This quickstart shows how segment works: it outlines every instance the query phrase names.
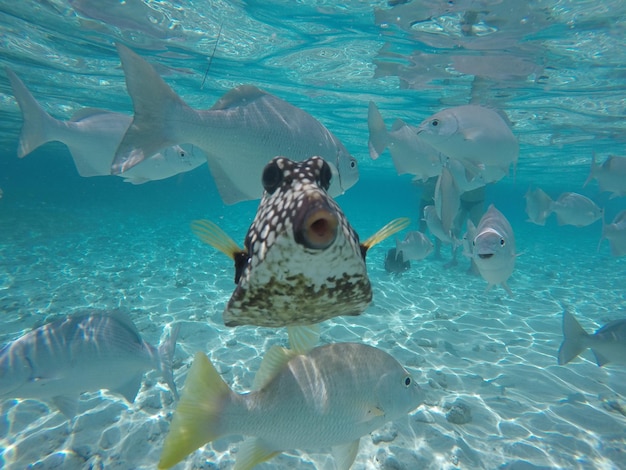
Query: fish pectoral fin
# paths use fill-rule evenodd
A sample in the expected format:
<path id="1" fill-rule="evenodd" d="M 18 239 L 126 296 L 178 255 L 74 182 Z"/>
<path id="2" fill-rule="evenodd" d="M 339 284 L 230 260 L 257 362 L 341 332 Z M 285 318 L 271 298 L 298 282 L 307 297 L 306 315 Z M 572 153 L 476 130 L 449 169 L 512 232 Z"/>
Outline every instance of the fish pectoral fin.
<path id="1" fill-rule="evenodd" d="M 597 365 L 601 367 L 611 361 L 609 359 L 604 355 L 598 351 L 594 349 L 592 349 L 592 351 L 596 359 L 596 361 Z"/>
<path id="2" fill-rule="evenodd" d="M 408 227 L 410 223 L 410 219 L 406 217 L 402 217 L 393 220 L 387 224 L 366 240 L 360 245 L 365 252 L 375 245 L 381 242 L 392 235 Z"/>
<path id="3" fill-rule="evenodd" d="M 202 241 L 212 246 L 228 256 L 232 259 L 235 259 L 236 254 L 246 252 L 238 246 L 235 241 L 224 232 L 221 228 L 211 221 L 202 219 L 192 221 L 191 228 L 192 232 Z"/>
<path id="4" fill-rule="evenodd" d="M 471 128 L 467 128 L 462 131 L 463 136 L 465 141 L 474 141 L 482 137 L 484 134 L 485 129 L 481 127 L 475 127 Z"/>
<path id="5" fill-rule="evenodd" d="M 275 345 L 274 344 L 267 352 L 263 358 L 253 382 L 252 390 L 260 390 L 269 383 L 272 379 L 278 375 L 292 357 L 298 355 L 297 351 L 288 349 Z"/>
<path id="6" fill-rule="evenodd" d="M 140 388 L 143 376 L 143 374 L 139 374 L 126 383 L 114 390 L 116 392 L 124 396 L 129 403 L 133 403 Z"/>
<path id="7" fill-rule="evenodd" d="M 378 406 L 373 406 L 368 409 L 368 416 L 371 417 L 370 419 L 374 417 L 381 417 L 385 415 L 384 410 L 382 409 Z"/>
<path id="8" fill-rule="evenodd" d="M 319 324 L 309 325 L 291 326 L 287 327 L 289 340 L 289 344 L 292 350 L 300 354 L 304 354 L 313 349 L 318 342 L 320 337 L 320 328 Z"/>
<path id="9" fill-rule="evenodd" d="M 247 438 L 240 447 L 233 470 L 250 470 L 257 465 L 270 459 L 280 453 L 280 452 L 273 449 L 268 449 L 259 438 Z"/>
<path id="10" fill-rule="evenodd" d="M 78 408 L 78 395 L 64 395 L 60 396 L 56 396 L 51 399 L 53 403 L 59 410 L 64 416 L 70 420 L 76 416 Z"/>
<path id="11" fill-rule="evenodd" d="M 355 459 L 358 452 L 360 442 L 360 438 L 356 440 L 347 444 L 340 445 L 332 447 L 332 454 L 334 458 L 336 467 L 337 470 L 349 470 L 353 463 Z"/>

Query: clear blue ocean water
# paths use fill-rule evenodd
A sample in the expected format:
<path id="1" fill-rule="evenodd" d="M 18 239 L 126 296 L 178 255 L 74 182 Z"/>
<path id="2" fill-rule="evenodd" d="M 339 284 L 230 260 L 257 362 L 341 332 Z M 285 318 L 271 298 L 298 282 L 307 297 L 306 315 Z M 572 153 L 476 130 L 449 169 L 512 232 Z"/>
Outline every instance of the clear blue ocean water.
<path id="1" fill-rule="evenodd" d="M 49 114 L 66 121 L 79 108 L 92 107 L 133 114 L 114 42 L 125 44 L 154 65 L 159 74 L 192 108 L 207 109 L 234 85 L 253 84 L 309 112 L 333 132 L 359 161 L 360 182 L 336 199 L 363 240 L 394 217 L 408 216 L 417 230 L 420 191 L 408 175 L 398 176 L 387 151 L 374 162 L 368 152 L 367 102 L 375 101 L 389 127 L 397 117 L 414 126 L 441 109 L 475 102 L 505 110 L 521 146 L 516 172 L 487 187 L 484 207 L 493 202 L 514 227 L 519 256 L 509 284 L 514 296 L 497 287 L 485 293 L 486 281 L 466 273 L 469 262 L 461 256 L 458 267 L 444 268 L 451 255 L 445 246 L 442 260 L 429 256 L 398 277 L 384 271 L 384 257 L 395 241 L 389 239 L 369 251 L 366 262 L 374 290 L 374 302 L 360 317 L 332 319 L 322 325 L 322 342 L 361 341 L 384 349 L 412 371 L 429 394 L 427 402 L 404 419 L 393 423 L 373 437 L 364 436 L 353 469 L 626 469 L 626 371 L 623 365 L 597 366 L 589 350 L 565 366 L 556 365 L 564 304 L 590 333 L 610 321 L 626 318 L 626 257 L 613 257 L 606 241 L 597 249 L 603 222 L 584 227 L 558 226 L 553 214 L 544 227 L 527 222 L 524 196 L 529 187 L 540 187 L 553 198 L 568 190 L 586 195 L 604 209 L 607 222 L 626 207 L 626 199 L 600 192 L 595 180 L 584 188 L 594 151 L 601 162 L 610 155 L 625 156 L 626 3 L 621 0 L 383 1 L 196 1 L 31 0 L 0 3 L 0 63 L 16 73 Z M 188 224 L 198 218 L 214 220 L 241 244 L 259 201 L 224 206 L 206 165 L 166 180 L 131 186 L 115 176 L 81 178 L 65 145 L 50 142 L 22 159 L 16 158 L 22 118 L 5 73 L 0 74 L 0 343 L 8 342 L 49 319 L 89 308 L 128 310 L 145 340 L 157 345 L 165 327 L 182 323 L 173 369 L 180 390 L 195 351 L 205 351 L 234 390 L 248 391 L 265 350 L 273 344 L 285 344 L 285 331 L 251 327 L 225 328 L 220 315 L 234 288 L 232 260 L 195 238 Z M 173 398 L 155 370 L 147 374 L 134 405 L 107 391 L 83 394 L 76 419 L 68 421 L 49 403 L 14 398 L 0 401 L 0 467 L 10 469 L 155 468 L 174 407 Z M 203 447 L 176 468 L 232 468 L 241 439 L 230 436 Z M 300 449 L 281 454 L 258 468 L 334 469 L 328 449 Z M 460 401 L 471 409 L 472 421 L 456 425 L 445 418 L 452 405 Z"/>

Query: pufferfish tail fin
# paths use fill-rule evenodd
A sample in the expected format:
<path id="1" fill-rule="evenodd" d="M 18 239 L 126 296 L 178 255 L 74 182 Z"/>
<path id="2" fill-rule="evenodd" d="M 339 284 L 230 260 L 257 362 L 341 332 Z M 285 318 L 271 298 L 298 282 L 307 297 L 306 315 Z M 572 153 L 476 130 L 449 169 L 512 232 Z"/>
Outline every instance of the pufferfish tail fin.
<path id="1" fill-rule="evenodd" d="M 364 259 L 366 253 L 370 248 L 386 239 L 387 238 L 406 228 L 410 225 L 410 219 L 406 217 L 402 217 L 393 220 L 380 229 L 361 244 L 361 249 Z"/>
<path id="2" fill-rule="evenodd" d="M 192 232 L 202 241 L 212 246 L 232 259 L 235 259 L 236 255 L 245 251 L 239 247 L 235 241 L 218 226 L 214 223 L 208 220 L 201 219 L 192 221 L 191 226 Z"/>

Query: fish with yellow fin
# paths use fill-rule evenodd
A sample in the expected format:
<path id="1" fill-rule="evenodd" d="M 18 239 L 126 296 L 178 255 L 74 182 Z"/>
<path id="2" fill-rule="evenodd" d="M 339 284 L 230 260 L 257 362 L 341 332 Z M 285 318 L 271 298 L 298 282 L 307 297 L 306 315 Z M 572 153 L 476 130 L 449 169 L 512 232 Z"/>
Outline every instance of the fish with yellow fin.
<path id="1" fill-rule="evenodd" d="M 158 468 L 165 469 L 172 467 L 205 444 L 221 437 L 236 434 L 248 436 L 237 453 L 234 469 L 248 470 L 284 451 L 296 449 L 322 449 L 331 446 L 337 469 L 348 470 L 352 465 L 358 452 L 360 438 L 388 422 L 402 418 L 424 401 L 425 393 L 400 363 L 389 354 L 372 346 L 356 343 L 336 343 L 317 347 L 303 355 L 275 345 L 265 355 L 259 369 L 251 393 L 237 394 L 229 388 L 205 354 L 198 351 L 188 374 L 180 401 L 173 416 L 169 432 L 165 440 Z"/>
<path id="2" fill-rule="evenodd" d="M 253 325 L 267 327 L 294 327 L 312 325 L 336 316 L 361 314 L 372 301 L 372 291 L 366 268 L 365 257 L 369 248 L 408 226 L 409 218 L 400 218 L 391 222 L 362 243 L 339 206 L 327 193 L 331 177 L 330 166 L 320 157 L 315 156 L 301 162 L 296 162 L 283 157 L 276 157 L 267 164 L 261 177 L 265 191 L 254 219 L 246 235 L 243 249 L 215 224 L 206 220 L 197 220 L 192 223 L 192 230 L 202 240 L 234 259 L 236 287 L 222 317 L 226 326 Z"/>

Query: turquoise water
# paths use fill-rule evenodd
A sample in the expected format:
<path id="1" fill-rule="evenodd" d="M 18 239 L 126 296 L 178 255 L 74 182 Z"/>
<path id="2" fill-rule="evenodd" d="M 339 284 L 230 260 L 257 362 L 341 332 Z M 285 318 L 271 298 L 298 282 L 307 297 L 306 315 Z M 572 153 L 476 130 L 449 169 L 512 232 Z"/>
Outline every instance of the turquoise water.
<path id="1" fill-rule="evenodd" d="M 626 208 L 626 199 L 599 192 L 596 181 L 584 188 L 594 150 L 601 162 L 610 154 L 624 156 L 626 3 L 619 1 L 506 1 L 410 2 L 393 7 L 384 2 L 280 1 L 254 2 L 54 1 L 1 2 L 1 64 L 13 70 L 52 116 L 67 120 L 78 108 L 93 107 L 132 114 L 114 42 L 122 42 L 152 63 L 168 84 L 194 108 L 207 109 L 232 86 L 251 83 L 303 109 L 325 124 L 360 162 L 360 181 L 337 200 L 363 240 L 394 217 L 409 216 L 417 229 L 419 191 L 408 176 L 397 176 L 388 152 L 375 161 L 368 157 L 367 105 L 375 100 L 388 126 L 398 117 L 414 125 L 443 108 L 475 102 L 498 107 L 508 114 L 521 147 L 516 173 L 486 188 L 486 204 L 495 203 L 512 224 L 520 254 L 509 282 L 513 298 L 499 287 L 485 293 L 485 280 L 467 274 L 468 260 L 446 269 L 450 255 L 444 246 L 442 261 L 429 256 L 401 276 L 390 276 L 382 266 L 393 239 L 371 249 L 367 259 L 375 300 L 360 317 L 324 322 L 321 342 L 360 341 L 383 348 L 411 370 L 428 393 L 428 401 L 410 415 L 363 439 L 353 469 L 626 468 L 626 372 L 623 365 L 596 366 L 590 351 L 565 366 L 556 365 L 564 304 L 589 332 L 613 320 L 625 318 L 626 258 L 613 258 L 606 240 L 597 251 L 602 222 L 581 228 L 557 225 L 553 215 L 543 227 L 526 222 L 524 194 L 530 186 L 543 188 L 553 199 L 566 190 L 585 194 L 605 209 L 607 221 Z M 3 124 L 0 136 L 0 308 L 3 315 L 0 342 L 11 341 L 48 318 L 88 308 L 127 308 L 145 340 L 157 345 L 166 325 L 182 322 L 173 373 L 180 390 L 195 351 L 207 352 L 228 384 L 241 392 L 249 389 L 263 353 L 270 345 L 287 341 L 285 331 L 251 327 L 225 328 L 220 315 L 234 288 L 232 260 L 194 238 L 188 223 L 201 217 L 215 221 L 241 244 L 258 205 L 256 201 L 224 206 L 206 165 L 166 180 L 132 186 L 115 177 L 80 178 L 65 146 L 50 142 L 23 159 L 15 157 L 22 118 L 5 75 L 0 73 L 0 110 Z M 33 400 L 10 399 L 0 403 L 0 463 L 6 468 L 155 468 L 175 403 L 156 371 L 150 371 L 133 405 L 107 391 L 83 394 L 75 421 L 68 421 L 51 405 Z M 192 455 L 176 468 L 232 468 L 241 438 L 222 438 Z M 328 449 L 299 449 L 282 454 L 258 468 L 334 468 Z M 472 421 L 456 425 L 445 418 L 450 406 L 459 400 L 471 408 Z M 201 86 L 221 26 L 221 32 L 205 84 Z"/>

